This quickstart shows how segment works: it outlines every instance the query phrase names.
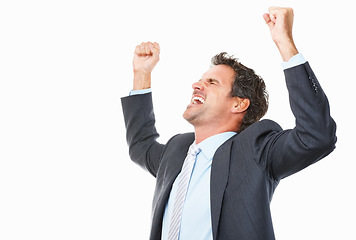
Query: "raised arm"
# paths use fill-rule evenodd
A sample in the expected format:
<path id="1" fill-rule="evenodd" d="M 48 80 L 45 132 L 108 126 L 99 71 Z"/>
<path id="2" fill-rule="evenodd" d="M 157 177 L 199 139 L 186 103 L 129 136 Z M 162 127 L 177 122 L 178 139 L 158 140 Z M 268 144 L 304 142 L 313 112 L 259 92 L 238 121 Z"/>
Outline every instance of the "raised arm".
<path id="1" fill-rule="evenodd" d="M 155 127 L 155 119 L 152 102 L 151 93 L 147 94 L 143 94 L 125 97 L 121 99 L 123 110 L 126 129 L 127 131 L 126 136 L 129 147 L 129 153 L 132 160 L 148 171 L 155 177 L 160 163 L 160 157 L 165 145 L 159 144 L 156 140 L 159 136 Z M 149 42 L 140 44 L 136 47 L 133 62 L 134 77 L 133 84 L 133 90 L 139 90 L 146 89 L 151 87 L 151 73 L 155 66 L 159 60 L 160 49 L 158 44 Z"/>
<path id="2" fill-rule="evenodd" d="M 265 147 L 261 151 L 267 154 L 266 164 L 272 176 L 277 180 L 290 175 L 304 168 L 328 155 L 335 147 L 336 139 L 336 125 L 330 114 L 330 110 L 328 100 L 308 62 L 288 69 L 284 70 L 291 108 L 296 120 L 296 125 L 294 129 L 284 131 L 280 132 L 276 131 L 269 134 L 270 139 Z M 264 19 L 270 29 L 272 38 L 280 52 L 284 61 L 288 61 L 292 57 L 298 53 L 292 37 L 293 15 L 293 10 L 289 8 L 270 7 L 269 12 L 263 15 Z"/>

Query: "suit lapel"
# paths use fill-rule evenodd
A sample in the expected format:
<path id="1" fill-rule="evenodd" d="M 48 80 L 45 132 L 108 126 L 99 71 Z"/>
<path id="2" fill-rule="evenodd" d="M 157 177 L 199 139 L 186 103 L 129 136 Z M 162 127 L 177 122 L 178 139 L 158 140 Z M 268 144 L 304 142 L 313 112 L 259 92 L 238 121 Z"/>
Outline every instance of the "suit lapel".
<path id="1" fill-rule="evenodd" d="M 163 185 L 165 185 L 170 189 L 172 186 L 176 178 L 179 174 L 181 172 L 184 161 L 187 155 L 188 150 L 194 139 L 193 140 L 181 145 L 179 148 L 179 151 L 174 151 L 171 156 L 172 161 L 170 161 L 170 162 L 166 169 L 166 175 L 163 179 L 168 180 L 168 183 Z"/>
<path id="2" fill-rule="evenodd" d="M 179 144 L 169 144 L 162 158 L 169 159 L 164 161 L 166 163 L 161 167 L 159 175 L 157 179 L 156 186 L 153 203 L 153 220 L 151 232 L 151 237 L 154 236 L 153 239 L 160 239 L 160 236 L 162 227 L 163 215 L 165 210 L 166 204 L 168 200 L 172 186 L 176 178 L 181 171 L 183 164 L 190 146 L 194 140 L 194 134 L 187 134 L 185 141 L 179 141 Z"/>
<path id="3" fill-rule="evenodd" d="M 232 141 L 230 139 L 218 148 L 213 158 L 213 161 L 211 169 L 210 195 L 211 205 L 212 230 L 213 234 L 213 239 L 216 239 L 220 216 L 223 197 L 227 183 L 228 179 L 230 162 L 230 156 Z"/>

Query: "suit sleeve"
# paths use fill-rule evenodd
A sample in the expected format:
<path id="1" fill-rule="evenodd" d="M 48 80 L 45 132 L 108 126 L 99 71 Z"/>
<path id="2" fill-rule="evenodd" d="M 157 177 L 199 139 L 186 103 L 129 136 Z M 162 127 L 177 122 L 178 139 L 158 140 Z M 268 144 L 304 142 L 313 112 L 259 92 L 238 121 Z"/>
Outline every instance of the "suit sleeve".
<path id="1" fill-rule="evenodd" d="M 266 165 L 274 179 L 279 180 L 292 174 L 318 161 L 333 151 L 335 147 L 336 139 L 336 125 L 330 114 L 330 110 L 328 100 L 308 62 L 289 69 L 284 70 L 291 108 L 296 120 L 296 125 L 294 129 L 271 133 L 268 135 L 269 140 L 267 145 L 264 149 L 265 157 L 267 154 Z"/>
<path id="2" fill-rule="evenodd" d="M 153 110 L 152 97 L 151 92 L 146 94 L 143 94 L 125 97 L 121 99 L 126 129 L 126 139 L 129 146 L 129 154 L 132 160 L 156 177 L 161 157 L 164 147 L 164 145 L 157 142 L 156 140 L 159 136 L 155 127 L 155 118 Z"/>

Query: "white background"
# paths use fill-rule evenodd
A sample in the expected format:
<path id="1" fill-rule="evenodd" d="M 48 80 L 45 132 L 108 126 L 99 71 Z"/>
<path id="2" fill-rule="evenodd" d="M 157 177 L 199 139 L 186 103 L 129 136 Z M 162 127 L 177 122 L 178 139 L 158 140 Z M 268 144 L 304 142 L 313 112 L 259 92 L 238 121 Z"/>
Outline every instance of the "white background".
<path id="1" fill-rule="evenodd" d="M 153 90 L 158 132 L 162 133 L 159 141 L 164 142 L 174 134 L 193 130 L 181 116 L 191 96 L 191 85 L 209 68 L 211 57 L 223 50 L 233 54 L 265 79 L 270 96 L 270 107 L 266 117 L 275 120 L 284 128 L 294 127 L 294 118 L 289 108 L 287 92 L 280 64 L 281 59 L 262 17 L 269 7 L 274 5 L 294 7 L 295 13 L 294 36 L 298 49 L 310 63 L 330 101 L 332 115 L 338 124 L 338 140 L 336 150 L 322 161 L 282 181 L 276 191 L 271 205 L 276 237 L 282 239 L 356 239 L 355 145 L 352 139 L 355 134 L 355 27 L 354 4 L 350 1 L 312 1 L 308 0 L 290 1 L 195 1 L 191 0 L 171 1 L 109 1 L 105 0 L 19 1 L 0 1 L 0 239 L 149 239 L 151 204 L 155 182 L 154 178 L 130 161 L 127 147 L 120 98 L 127 95 L 132 86 L 132 59 L 135 46 L 143 41 L 158 41 L 161 46 L 161 59 L 153 73 Z"/>

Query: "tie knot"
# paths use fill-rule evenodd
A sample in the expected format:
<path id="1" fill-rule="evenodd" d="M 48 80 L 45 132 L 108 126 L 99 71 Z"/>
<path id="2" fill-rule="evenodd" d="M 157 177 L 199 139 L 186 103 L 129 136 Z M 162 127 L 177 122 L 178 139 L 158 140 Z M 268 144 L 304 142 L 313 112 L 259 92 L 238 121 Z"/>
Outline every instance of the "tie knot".
<path id="1" fill-rule="evenodd" d="M 198 145 L 194 142 L 190 147 L 188 153 L 189 154 L 194 155 L 192 156 L 196 156 L 201 150 Z"/>

